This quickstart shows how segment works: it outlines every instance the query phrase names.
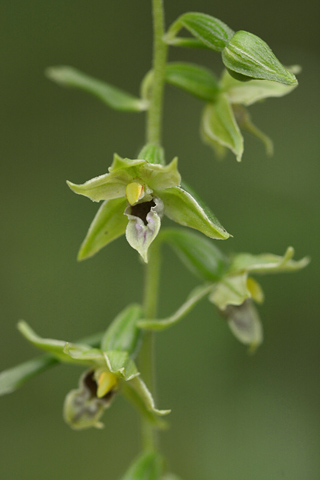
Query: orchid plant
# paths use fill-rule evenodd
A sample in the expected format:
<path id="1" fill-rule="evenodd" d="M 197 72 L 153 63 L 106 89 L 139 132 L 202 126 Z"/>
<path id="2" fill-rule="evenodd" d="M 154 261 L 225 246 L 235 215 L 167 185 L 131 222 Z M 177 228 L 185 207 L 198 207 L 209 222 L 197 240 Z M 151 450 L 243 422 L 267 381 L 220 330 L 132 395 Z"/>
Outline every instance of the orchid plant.
<path id="1" fill-rule="evenodd" d="M 95 79 L 71 67 L 61 66 L 49 68 L 46 75 L 57 84 L 87 91 L 116 111 L 146 112 L 146 143 L 136 158 L 115 155 L 108 171 L 81 184 L 66 182 L 72 191 L 101 204 L 80 247 L 77 260 L 88 259 L 124 233 L 130 246 L 137 251 L 146 269 L 143 303 L 127 305 L 107 326 L 105 332 L 74 342 L 42 338 L 24 321 L 19 322 L 18 327 L 23 336 L 36 347 L 47 353 L 0 374 L 0 394 L 13 392 L 28 379 L 55 365 L 66 363 L 83 366 L 78 386 L 67 394 L 63 411 L 64 420 L 72 429 L 103 428 L 101 417 L 120 393 L 137 408 L 142 420 L 142 451 L 122 476 L 122 480 L 179 480 L 177 476 L 168 472 L 157 439 L 159 430 L 167 424 L 164 418 L 170 411 L 156 408 L 153 394 L 155 379 L 153 364 L 153 344 L 155 333 L 174 326 L 199 302 L 206 298 L 213 304 L 238 340 L 254 351 L 263 341 L 263 328 L 255 303 L 261 304 L 264 299 L 263 291 L 255 276 L 296 271 L 306 266 L 309 259 L 293 260 L 294 250 L 290 246 L 283 255 L 239 253 L 229 257 L 217 247 L 215 240 L 226 240 L 231 236 L 196 192 L 182 181 L 176 157 L 168 164 L 162 142 L 163 105 L 164 85 L 168 83 L 189 93 L 204 103 L 200 125 L 201 137 L 214 151 L 217 156 L 223 156 L 229 148 L 239 162 L 243 158 L 244 144 L 241 129 L 248 129 L 263 141 L 268 155 L 273 153 L 272 141 L 253 124 L 246 107 L 269 97 L 282 97 L 297 87 L 298 67 L 285 68 L 263 40 L 249 32 L 241 31 L 235 32 L 222 21 L 207 14 L 190 12 L 182 15 L 165 31 L 163 0 L 152 0 L 154 27 L 154 52 L 152 69 L 142 78 L 140 98 L 102 81 Z M 190 273 L 196 276 L 200 283 L 187 297 L 184 303 L 169 317 L 162 319 L 157 318 L 160 265 L 163 244 L 169 245 Z M 213 72 L 198 64 L 167 61 L 168 47 L 208 49 L 220 54 L 224 68 L 220 80 Z M 178 224 L 179 228 L 162 229 L 161 224 L 163 215 Z M 179 36 L 182 29 L 188 32 L 188 36 Z"/>

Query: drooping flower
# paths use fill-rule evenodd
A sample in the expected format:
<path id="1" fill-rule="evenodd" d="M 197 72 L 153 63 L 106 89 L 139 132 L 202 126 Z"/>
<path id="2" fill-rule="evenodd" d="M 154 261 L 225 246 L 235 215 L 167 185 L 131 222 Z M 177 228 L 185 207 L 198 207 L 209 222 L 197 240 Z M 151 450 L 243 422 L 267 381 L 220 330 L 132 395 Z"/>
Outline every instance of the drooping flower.
<path id="1" fill-rule="evenodd" d="M 116 238 L 125 233 L 128 243 L 139 252 L 144 261 L 148 261 L 148 248 L 159 232 L 163 215 L 182 225 L 194 228 L 212 238 L 225 239 L 230 236 L 210 211 L 199 201 L 197 197 L 181 186 L 181 178 L 177 168 L 177 158 L 167 165 L 155 164 L 143 159 L 132 160 L 115 155 L 114 160 L 107 174 L 92 179 L 79 186 L 67 181 L 70 188 L 76 193 L 87 197 L 94 201 L 104 201 L 90 227 L 87 235 L 80 249 L 78 257 L 81 260 L 93 255 L 106 245 Z"/>

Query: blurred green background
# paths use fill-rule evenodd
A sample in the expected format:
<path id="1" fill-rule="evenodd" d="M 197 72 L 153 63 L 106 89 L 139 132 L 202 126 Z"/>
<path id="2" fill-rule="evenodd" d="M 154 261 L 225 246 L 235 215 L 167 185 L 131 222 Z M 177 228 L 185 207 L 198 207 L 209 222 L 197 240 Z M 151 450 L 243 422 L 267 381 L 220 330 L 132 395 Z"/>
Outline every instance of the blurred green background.
<path id="1" fill-rule="evenodd" d="M 162 446 L 172 470 L 186 480 L 316 480 L 320 479 L 319 296 L 319 63 L 318 24 L 314 0 L 288 2 L 248 0 L 209 1 L 205 0 L 166 1 L 167 25 L 185 11 L 203 11 L 224 20 L 233 30 L 246 29 L 264 38 L 284 64 L 302 64 L 299 88 L 288 96 L 253 106 L 250 111 L 256 124 L 274 139 L 275 155 L 267 159 L 262 145 L 254 138 L 245 135 L 245 153 L 241 165 L 230 154 L 222 163 L 215 160 L 210 149 L 201 143 L 198 133 L 202 103 L 168 86 L 166 93 L 164 139 L 168 160 L 178 154 L 182 175 L 200 192 L 234 238 L 218 245 L 227 252 L 240 251 L 283 253 L 288 245 L 296 247 L 296 259 L 309 254 L 313 261 L 302 273 L 261 278 L 267 301 L 259 310 L 264 323 L 265 342 L 255 356 L 249 356 L 208 302 L 199 305 L 181 324 L 157 336 L 158 406 L 172 409 L 170 430 L 162 434 Z M 110 111 L 96 100 L 79 92 L 64 90 L 49 82 L 42 74 L 48 65 L 68 64 L 137 94 L 142 76 L 150 68 L 152 44 L 150 1 L 0 0 L 1 91 L 0 95 L 2 196 L 0 365 L 2 370 L 38 354 L 17 333 L 15 325 L 23 317 L 42 336 L 72 340 L 103 329 L 128 302 L 140 300 L 144 270 L 135 253 L 121 238 L 88 262 L 76 263 L 77 250 L 98 206 L 69 192 L 65 179 L 80 183 L 107 170 L 114 152 L 133 158 L 144 142 L 144 115 L 122 114 Z M 3 480 L 118 478 L 139 451 L 139 420 L 134 410 L 119 397 L 104 417 L 106 428 L 102 431 L 73 432 L 64 424 L 61 414 L 64 397 L 77 383 L 80 370 L 60 366 L 29 382 L 20 391 L 0 399 L 0 475 Z M 168 250 L 163 264 L 161 316 L 174 311 L 196 283 Z M 201 62 L 219 74 L 223 67 L 218 54 L 177 49 L 170 53 L 170 58 Z"/>

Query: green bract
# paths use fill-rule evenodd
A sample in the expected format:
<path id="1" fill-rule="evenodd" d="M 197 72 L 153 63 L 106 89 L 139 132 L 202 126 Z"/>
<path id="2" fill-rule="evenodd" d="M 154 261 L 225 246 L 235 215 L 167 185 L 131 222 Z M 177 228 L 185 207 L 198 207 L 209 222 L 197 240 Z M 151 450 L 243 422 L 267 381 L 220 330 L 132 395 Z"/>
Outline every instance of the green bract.
<path id="1" fill-rule="evenodd" d="M 87 197 L 94 201 L 104 201 L 97 214 L 80 249 L 78 257 L 80 260 L 91 256 L 113 240 L 124 233 L 130 245 L 139 252 L 146 263 L 148 259 L 148 248 L 159 232 L 162 216 L 166 215 L 175 222 L 198 230 L 211 238 L 226 239 L 229 235 L 216 218 L 202 203 L 196 196 L 180 186 L 180 175 L 177 169 L 177 158 L 167 165 L 149 163 L 143 159 L 132 160 L 115 155 L 114 160 L 107 174 L 92 179 L 80 186 L 67 181 L 69 187 L 76 193 Z"/>
<path id="2" fill-rule="evenodd" d="M 259 37 L 251 33 L 244 31 L 238 31 L 233 36 L 223 50 L 222 55 L 223 63 L 232 75 L 236 75 L 236 78 L 244 80 L 255 79 L 269 80 L 292 86 L 297 85 L 297 81 L 294 75 L 281 64 L 275 56 L 268 45 Z"/>
<path id="3" fill-rule="evenodd" d="M 74 429 L 82 429 L 92 427 L 102 428 L 100 418 L 105 409 L 109 407 L 116 393 L 121 390 L 142 412 L 149 420 L 160 427 L 164 424 L 156 416 L 168 414 L 169 410 L 156 410 L 151 394 L 142 380 L 135 364 L 131 357 L 136 351 L 142 333 L 137 327 L 137 321 L 142 317 L 142 308 L 138 305 L 130 305 L 118 315 L 108 328 L 101 342 L 101 348 L 93 348 L 89 345 L 81 344 L 74 344 L 62 341 L 41 338 L 24 322 L 19 322 L 19 331 L 35 346 L 49 353 L 60 362 L 86 366 L 90 368 L 81 375 L 78 388 L 70 392 L 66 398 L 64 408 L 64 417 L 67 423 Z"/>

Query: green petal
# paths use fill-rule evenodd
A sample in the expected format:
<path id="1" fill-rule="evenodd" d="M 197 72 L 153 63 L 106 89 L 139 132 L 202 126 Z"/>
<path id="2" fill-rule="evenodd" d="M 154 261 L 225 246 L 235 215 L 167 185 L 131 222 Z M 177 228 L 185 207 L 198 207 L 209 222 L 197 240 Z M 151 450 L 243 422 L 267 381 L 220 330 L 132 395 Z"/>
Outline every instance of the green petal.
<path id="1" fill-rule="evenodd" d="M 241 161 L 243 150 L 243 139 L 232 109 L 230 103 L 225 95 L 219 95 L 215 102 L 206 106 L 203 113 L 201 125 L 201 130 L 203 134 L 203 140 L 210 145 L 212 140 L 213 144 L 214 149 L 216 143 L 228 148 L 235 154 L 237 161 Z"/>
<path id="2" fill-rule="evenodd" d="M 120 198 L 108 200 L 103 203 L 99 209 L 80 248 L 78 255 L 78 260 L 82 260 L 91 257 L 108 244 L 120 236 L 125 233 L 126 228 L 128 221 L 124 214 L 127 203 L 126 199 Z"/>
<path id="3" fill-rule="evenodd" d="M 110 372 L 122 378 L 126 381 L 130 381 L 131 380 L 139 375 L 139 373 L 135 364 L 129 356 L 128 352 L 120 351 L 109 351 L 104 353 L 104 357 L 106 361 L 107 366 Z"/>
<path id="4" fill-rule="evenodd" d="M 232 262 L 229 270 L 231 273 L 242 272 L 250 272 L 258 274 L 278 273 L 285 272 L 291 272 L 299 270 L 303 268 L 309 264 L 310 260 L 307 256 L 299 261 L 293 260 L 294 252 L 293 247 L 288 247 L 284 255 L 280 256 L 268 253 L 258 255 L 254 255 L 246 253 L 242 253 L 235 255 Z"/>
<path id="5" fill-rule="evenodd" d="M 258 79 L 275 81 L 287 85 L 293 86 L 297 85 L 297 81 L 294 75 L 283 66 L 274 55 L 270 48 L 262 39 L 251 33 L 243 31 L 237 31 L 224 49 L 222 53 L 222 57 L 224 64 L 230 73 L 243 75 L 247 79 L 253 78 Z"/>
<path id="6" fill-rule="evenodd" d="M 290 86 L 267 80 L 250 80 L 246 82 L 242 82 L 234 78 L 225 70 L 221 83 L 221 87 L 231 103 L 240 104 L 247 106 L 267 98 L 274 97 L 281 97 L 291 92 L 297 85 Z"/>
<path id="7" fill-rule="evenodd" d="M 169 328 L 177 323 L 189 313 L 196 304 L 204 298 L 209 295 L 212 290 L 212 285 L 204 285 L 206 286 L 198 287 L 193 290 L 184 304 L 171 316 L 160 320 L 156 319 L 150 320 L 146 319 L 138 321 L 138 326 L 143 329 L 159 331 Z"/>
<path id="8" fill-rule="evenodd" d="M 65 347 L 68 342 L 58 340 L 43 338 L 39 337 L 24 320 L 18 323 L 18 328 L 21 334 L 30 342 L 36 347 L 51 354 L 55 357 L 62 362 L 71 363 L 79 363 L 65 353 Z M 79 345 L 78 348 L 87 348 L 89 347 Z"/>
<path id="9" fill-rule="evenodd" d="M 166 82 L 184 90 L 200 99 L 207 101 L 213 101 L 219 91 L 219 85 L 217 79 L 211 71 L 203 67 L 189 63 L 177 62 L 167 64 L 166 69 Z"/>
<path id="10" fill-rule="evenodd" d="M 160 234 L 162 240 L 171 246 L 188 269 L 197 276 L 203 280 L 213 282 L 221 279 L 228 266 L 228 260 L 216 246 L 213 242 L 198 234 L 187 230 L 167 229 Z"/>
<path id="11" fill-rule="evenodd" d="M 181 181 L 181 177 L 178 171 L 177 165 L 179 160 L 175 157 L 168 165 L 152 164 L 146 162 L 139 167 L 139 176 L 152 190 L 157 191 L 161 191 L 164 189 L 172 187 L 179 185 Z"/>
<path id="12" fill-rule="evenodd" d="M 128 306 L 118 314 L 106 331 L 101 342 L 101 349 L 106 352 L 113 350 L 126 351 L 131 355 L 136 353 L 137 348 L 140 343 L 142 335 L 141 329 L 137 328 L 137 322 L 142 316 L 143 310 L 141 306 L 136 304 L 133 304 Z"/>
<path id="13" fill-rule="evenodd" d="M 74 68 L 67 66 L 59 66 L 55 67 L 51 67 L 46 70 L 46 75 L 52 80 L 62 86 L 76 88 L 87 92 L 95 96 L 107 105 L 115 110 L 137 112 L 145 110 L 148 108 L 148 104 L 142 100 L 107 83 L 87 75 Z"/>
<path id="14" fill-rule="evenodd" d="M 210 238 L 221 239 L 226 239 L 230 237 L 227 231 L 223 228 L 218 220 L 204 203 L 197 195 L 189 193 L 187 190 L 180 187 L 174 187 L 162 191 L 159 195 L 164 204 L 164 212 L 170 219 L 181 225 L 196 229 Z"/>
<path id="15" fill-rule="evenodd" d="M 127 471 L 124 476 L 121 477 L 121 480 L 160 480 L 162 471 L 163 459 L 158 453 L 154 452 L 144 452 L 136 459 Z"/>
<path id="16" fill-rule="evenodd" d="M 220 310 L 224 310 L 228 305 L 241 305 L 246 299 L 251 297 L 251 294 L 247 286 L 247 273 L 237 275 L 227 276 L 220 282 L 214 286 L 213 292 L 208 299 L 217 306 Z"/>
<path id="17" fill-rule="evenodd" d="M 236 306 L 228 306 L 227 308 L 223 313 L 228 320 L 228 324 L 232 332 L 240 342 L 250 346 L 250 351 L 252 352 L 263 342 L 263 330 L 259 315 L 252 301 L 245 301 L 242 305 Z"/>

